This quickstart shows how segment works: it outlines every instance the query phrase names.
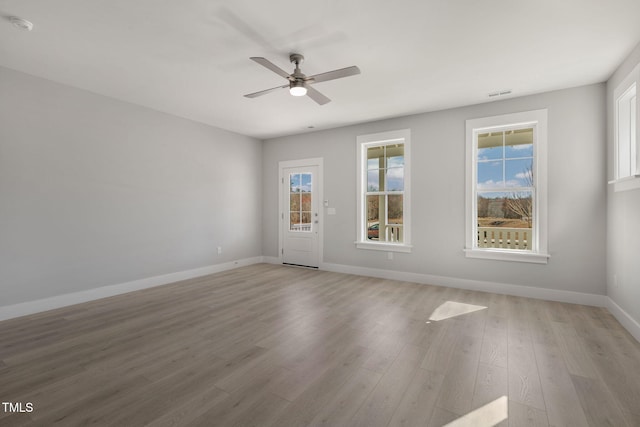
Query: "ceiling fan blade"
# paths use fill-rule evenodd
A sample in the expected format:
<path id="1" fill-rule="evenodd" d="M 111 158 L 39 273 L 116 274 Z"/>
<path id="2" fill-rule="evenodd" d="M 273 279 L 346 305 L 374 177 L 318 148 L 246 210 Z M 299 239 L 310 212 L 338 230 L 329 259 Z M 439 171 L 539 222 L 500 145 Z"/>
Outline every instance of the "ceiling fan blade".
<path id="1" fill-rule="evenodd" d="M 257 92 L 249 94 L 244 95 L 245 97 L 250 98 L 254 98 L 270 93 L 279 89 L 285 88 L 289 87 L 288 83 L 287 85 L 280 86 L 272 88 Z"/>
<path id="2" fill-rule="evenodd" d="M 308 96 L 313 100 L 320 105 L 323 105 L 331 101 L 330 99 L 309 85 L 305 85 L 305 86 L 307 90 L 307 96 Z"/>
<path id="3" fill-rule="evenodd" d="M 279 67 L 263 57 L 250 57 L 250 59 L 281 76 L 289 80 L 290 74 L 283 70 Z"/>
<path id="4" fill-rule="evenodd" d="M 360 69 L 356 66 L 353 66 L 344 68 L 327 72 L 314 75 L 307 78 L 315 83 L 327 81 L 346 77 L 354 75 L 360 74 Z"/>

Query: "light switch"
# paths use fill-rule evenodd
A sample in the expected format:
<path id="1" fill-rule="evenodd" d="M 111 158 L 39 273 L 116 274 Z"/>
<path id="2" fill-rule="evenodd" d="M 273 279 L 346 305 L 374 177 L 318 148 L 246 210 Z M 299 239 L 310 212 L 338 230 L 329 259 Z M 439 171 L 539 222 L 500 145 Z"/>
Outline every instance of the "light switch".
<path id="1" fill-rule="evenodd" d="M 330 215 L 336 215 L 336 208 L 327 208 L 327 214 Z"/>

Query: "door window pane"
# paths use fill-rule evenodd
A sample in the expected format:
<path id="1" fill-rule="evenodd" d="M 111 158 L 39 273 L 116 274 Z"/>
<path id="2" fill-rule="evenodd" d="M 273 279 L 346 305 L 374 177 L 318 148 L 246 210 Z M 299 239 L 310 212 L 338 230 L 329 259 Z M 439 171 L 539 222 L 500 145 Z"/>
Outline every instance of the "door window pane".
<path id="1" fill-rule="evenodd" d="M 290 177 L 290 192 L 292 193 L 296 193 L 300 191 L 300 174 L 291 174 Z"/>
<path id="2" fill-rule="evenodd" d="M 310 173 L 302 173 L 304 174 L 300 174 L 301 178 L 301 192 L 311 192 L 311 188 L 312 182 L 311 183 L 312 177 Z"/>
<path id="3" fill-rule="evenodd" d="M 304 211 L 311 211 L 311 193 L 302 193 L 301 196 L 301 210 Z"/>
<path id="4" fill-rule="evenodd" d="M 300 225 L 301 231 L 309 231 L 311 230 L 312 218 L 312 213 L 303 211 L 302 213 L 301 211 L 301 223 Z"/>
<path id="5" fill-rule="evenodd" d="M 290 182 L 290 190 L 289 197 L 290 201 L 289 208 L 289 231 L 307 232 L 311 231 L 312 225 L 312 193 L 312 174 L 308 173 L 299 173 L 297 174 L 290 174 L 289 180 Z"/>
<path id="6" fill-rule="evenodd" d="M 290 212 L 298 212 L 300 211 L 301 203 L 301 194 L 297 193 L 295 194 L 290 194 Z"/>
<path id="7" fill-rule="evenodd" d="M 291 231 L 295 231 L 299 229 L 300 225 L 300 212 L 290 212 L 290 229 Z"/>

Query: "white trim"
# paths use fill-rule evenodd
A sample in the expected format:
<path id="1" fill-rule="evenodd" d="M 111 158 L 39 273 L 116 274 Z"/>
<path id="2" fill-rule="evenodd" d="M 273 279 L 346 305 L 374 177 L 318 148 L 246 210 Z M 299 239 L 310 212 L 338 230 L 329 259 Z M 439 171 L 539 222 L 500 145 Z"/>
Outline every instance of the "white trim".
<path id="1" fill-rule="evenodd" d="M 609 297 L 601 295 L 532 287 L 431 275 L 326 263 L 320 266 L 321 270 L 334 272 L 441 286 L 556 301 L 602 307 L 606 307 L 621 324 L 636 340 L 640 341 L 640 324 Z M 259 263 L 281 264 L 281 258 L 263 256 L 250 258 L 179 272 L 113 285 L 0 307 L 0 321 L 28 315 L 113 296 L 203 276 Z"/>
<path id="2" fill-rule="evenodd" d="M 516 252 L 515 250 L 510 250 L 486 248 L 475 248 L 471 249 L 465 248 L 465 256 L 469 258 L 486 259 L 504 261 L 510 261 L 543 264 L 547 264 L 550 257 L 550 254 L 543 254 L 527 251 Z"/>
<path id="3" fill-rule="evenodd" d="M 356 155 L 357 163 L 356 167 L 357 181 L 357 220 L 356 247 L 360 249 L 369 249 L 396 252 L 411 252 L 412 248 L 411 241 L 411 147 L 411 129 L 402 129 L 391 131 L 356 136 Z M 404 186 L 403 234 L 403 244 L 395 245 L 384 242 L 377 243 L 369 241 L 366 236 L 365 226 L 362 220 L 366 203 L 364 187 L 367 181 L 366 160 L 366 152 L 362 149 L 363 145 L 386 145 L 401 140 L 404 145 Z"/>
<path id="4" fill-rule="evenodd" d="M 624 310 L 612 299 L 609 297 L 607 297 L 607 303 L 606 307 L 609 311 L 620 323 L 639 343 L 640 341 L 640 323 L 632 317 Z"/>
<path id="5" fill-rule="evenodd" d="M 607 307 L 607 297 L 602 295 L 544 288 L 533 287 L 495 282 L 472 280 L 452 277 L 378 269 L 326 263 L 321 266 L 321 270 L 387 279 L 455 288 L 532 298 L 600 307 Z"/>
<path id="6" fill-rule="evenodd" d="M 291 168 L 313 166 L 317 166 L 318 170 L 317 184 L 318 212 L 318 219 L 319 223 L 318 230 L 318 265 L 322 265 L 324 252 L 323 248 L 324 244 L 324 209 L 323 207 L 324 193 L 323 187 L 324 183 L 324 162 L 323 158 L 309 158 L 305 159 L 284 161 L 279 161 L 278 184 L 278 221 L 279 225 L 278 230 L 278 263 L 282 263 L 283 259 L 282 255 L 283 249 L 283 233 L 284 235 L 283 219 L 284 211 L 283 213 L 284 198 L 283 189 L 284 169 Z"/>
<path id="7" fill-rule="evenodd" d="M 122 294 L 203 276 L 263 262 L 263 257 L 253 257 L 194 269 L 141 279 L 119 284 L 110 285 L 31 301 L 5 306 L 0 306 L 0 321 L 50 310 Z"/>
<path id="8" fill-rule="evenodd" d="M 465 178 L 465 256 L 469 258 L 481 258 L 508 261 L 546 263 L 548 258 L 548 185 L 547 179 L 548 169 L 547 161 L 548 109 L 537 110 L 466 120 L 465 125 L 466 129 L 465 169 L 467 174 Z M 475 142 L 476 134 L 489 130 L 519 127 L 525 126 L 533 126 L 535 136 L 533 149 L 534 153 L 534 169 L 533 174 L 535 182 L 534 220 L 537 224 L 534 228 L 535 236 L 533 250 L 528 253 L 529 257 L 523 257 L 516 251 L 508 251 L 516 256 L 507 256 L 503 253 L 489 252 L 477 248 L 477 241 L 473 236 L 477 236 L 476 197 L 477 166 L 475 161 L 477 148 Z"/>
<path id="9" fill-rule="evenodd" d="M 281 257 L 277 257 L 263 256 L 262 258 L 262 262 L 269 264 L 275 264 L 273 265 L 282 264 L 282 259 Z"/>
<path id="10" fill-rule="evenodd" d="M 608 182 L 614 185 L 614 192 L 618 192 L 632 190 L 640 188 L 640 175 L 634 175 L 618 179 Z"/>
<path id="11" fill-rule="evenodd" d="M 390 252 L 411 253 L 413 246 L 404 244 L 397 244 L 385 242 L 378 243 L 370 242 L 362 242 L 356 241 L 355 243 L 357 248 L 359 249 L 374 250 Z"/>
<path id="12" fill-rule="evenodd" d="M 636 90 L 640 89 L 640 63 L 634 67 L 634 68 L 614 90 L 613 98 L 614 122 L 614 182 L 617 182 L 627 177 L 620 177 L 619 128 L 619 100 L 632 86 L 636 85 Z M 633 162 L 629 157 L 630 164 L 635 164 L 636 169 L 640 168 L 640 151 L 637 146 L 640 142 L 640 99 L 636 91 L 636 137 L 635 142 L 636 146 L 631 150 L 635 152 L 636 157 Z M 620 189 L 618 189 L 619 184 L 615 184 L 614 191 L 623 191 L 636 188 L 625 185 L 620 185 Z M 632 175 L 640 171 L 631 171 Z"/>

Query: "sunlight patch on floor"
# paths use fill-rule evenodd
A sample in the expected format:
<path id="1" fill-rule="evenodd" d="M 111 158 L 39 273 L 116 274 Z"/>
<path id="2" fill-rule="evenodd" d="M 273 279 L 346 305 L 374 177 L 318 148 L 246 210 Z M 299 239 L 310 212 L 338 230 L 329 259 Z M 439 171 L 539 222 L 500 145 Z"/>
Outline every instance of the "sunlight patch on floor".
<path id="1" fill-rule="evenodd" d="M 499 398 L 445 425 L 444 427 L 492 427 L 508 418 L 508 399 L 506 395 Z"/>
<path id="2" fill-rule="evenodd" d="M 435 309 L 428 320 L 433 321 L 439 321 L 450 318 L 466 314 L 488 308 L 483 306 L 474 305 L 451 301 L 447 301 Z"/>

